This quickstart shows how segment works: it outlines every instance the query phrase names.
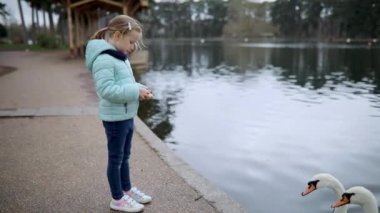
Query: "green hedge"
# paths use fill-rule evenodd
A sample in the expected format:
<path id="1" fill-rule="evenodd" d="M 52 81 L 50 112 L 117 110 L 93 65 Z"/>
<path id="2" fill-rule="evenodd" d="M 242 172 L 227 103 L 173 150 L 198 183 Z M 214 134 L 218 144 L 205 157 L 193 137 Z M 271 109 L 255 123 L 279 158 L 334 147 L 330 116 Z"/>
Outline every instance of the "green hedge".
<path id="1" fill-rule="evenodd" d="M 60 47 L 60 43 L 58 39 L 51 35 L 44 33 L 38 35 L 36 40 L 37 44 L 38 45 L 43 48 L 50 49 L 58 49 Z"/>

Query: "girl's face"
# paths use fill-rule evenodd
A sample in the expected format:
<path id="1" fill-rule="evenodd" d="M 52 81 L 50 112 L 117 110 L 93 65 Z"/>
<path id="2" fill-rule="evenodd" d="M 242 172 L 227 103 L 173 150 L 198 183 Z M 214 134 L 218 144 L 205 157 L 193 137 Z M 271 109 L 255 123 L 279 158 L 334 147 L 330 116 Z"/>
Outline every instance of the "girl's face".
<path id="1" fill-rule="evenodd" d="M 128 55 L 129 55 L 134 52 L 137 46 L 137 42 L 139 41 L 141 37 L 141 33 L 137 31 L 133 30 L 128 33 L 124 35 L 123 35 L 119 32 L 115 32 L 114 36 L 113 37 L 113 43 L 116 49 L 117 49 Z"/>

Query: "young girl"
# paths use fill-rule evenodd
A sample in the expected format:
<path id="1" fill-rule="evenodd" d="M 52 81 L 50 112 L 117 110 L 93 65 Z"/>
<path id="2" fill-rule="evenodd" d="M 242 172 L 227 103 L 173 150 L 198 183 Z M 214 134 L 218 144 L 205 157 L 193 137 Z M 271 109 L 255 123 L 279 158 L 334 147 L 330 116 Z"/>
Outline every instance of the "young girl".
<path id="1" fill-rule="evenodd" d="M 151 91 L 143 85 L 135 82 L 132 70 L 127 57 L 138 48 L 142 37 L 142 31 L 141 27 L 137 21 L 130 17 L 125 15 L 119 15 L 111 20 L 108 26 L 96 32 L 88 43 L 86 49 L 86 66 L 92 73 L 97 94 L 100 100 L 99 107 L 99 116 L 103 123 L 107 137 L 108 157 L 107 175 L 112 197 L 110 204 L 110 208 L 127 212 L 138 212 L 144 209 L 143 204 L 150 202 L 152 198 L 131 185 L 128 160 L 130 154 L 133 131 L 133 118 L 137 113 L 139 100 L 146 100 L 153 97 Z"/>

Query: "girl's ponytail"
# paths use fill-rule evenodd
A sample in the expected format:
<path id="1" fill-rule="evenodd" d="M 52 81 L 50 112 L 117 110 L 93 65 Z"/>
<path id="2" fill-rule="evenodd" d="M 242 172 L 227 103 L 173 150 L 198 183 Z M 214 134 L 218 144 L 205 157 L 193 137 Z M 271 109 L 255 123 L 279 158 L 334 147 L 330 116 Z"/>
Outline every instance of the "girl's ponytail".
<path id="1" fill-rule="evenodd" d="M 108 27 L 103 27 L 105 28 L 102 28 L 96 32 L 92 35 L 91 39 L 105 39 L 105 35 L 108 29 Z"/>

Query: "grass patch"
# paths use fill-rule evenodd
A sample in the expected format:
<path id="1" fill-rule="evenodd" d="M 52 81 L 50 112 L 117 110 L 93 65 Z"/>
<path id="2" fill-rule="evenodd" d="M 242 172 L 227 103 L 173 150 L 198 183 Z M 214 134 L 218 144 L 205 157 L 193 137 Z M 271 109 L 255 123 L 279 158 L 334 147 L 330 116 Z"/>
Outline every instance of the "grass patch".
<path id="1" fill-rule="evenodd" d="M 0 44 L 0 51 L 18 50 L 28 50 L 34 51 L 52 50 L 54 49 L 50 49 L 44 48 L 38 45 L 34 44 L 35 45 L 16 44 L 6 44 L 2 43 L 4 44 Z M 59 48 L 55 49 L 54 50 L 59 50 L 66 49 L 66 47 L 64 46 L 60 46 Z"/>
<path id="2" fill-rule="evenodd" d="M 27 50 L 25 49 L 34 50 L 42 50 L 42 48 L 37 45 L 33 45 L 17 44 L 0 44 L 0 50 Z"/>

